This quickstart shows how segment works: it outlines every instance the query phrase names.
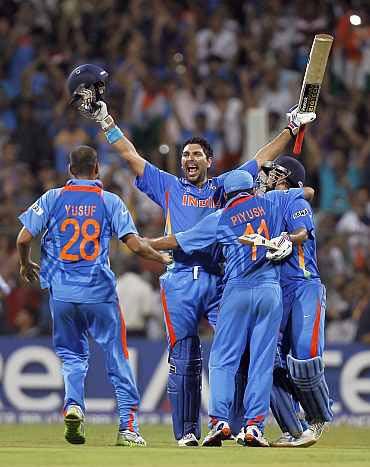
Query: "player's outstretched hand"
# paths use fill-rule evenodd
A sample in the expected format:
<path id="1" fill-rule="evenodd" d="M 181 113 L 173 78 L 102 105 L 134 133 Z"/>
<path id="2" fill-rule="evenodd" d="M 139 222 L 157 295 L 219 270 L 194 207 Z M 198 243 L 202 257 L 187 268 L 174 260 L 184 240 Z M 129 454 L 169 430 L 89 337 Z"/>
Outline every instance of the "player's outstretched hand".
<path id="1" fill-rule="evenodd" d="M 21 265 L 20 270 L 20 275 L 23 280 L 27 283 L 30 283 L 38 281 L 39 277 L 39 271 L 40 269 L 39 265 L 31 261 L 25 265 Z"/>
<path id="2" fill-rule="evenodd" d="M 290 255 L 292 251 L 292 243 L 289 236 L 287 232 L 283 232 L 277 237 L 271 239 L 271 242 L 275 244 L 278 249 L 275 251 L 268 251 L 266 254 L 266 258 L 271 261 L 278 262 Z"/>
<path id="3" fill-rule="evenodd" d="M 290 109 L 286 115 L 288 122 L 288 128 L 294 136 L 298 133 L 300 127 L 309 123 L 313 122 L 316 118 L 316 113 L 312 112 L 299 112 L 297 104 Z"/>

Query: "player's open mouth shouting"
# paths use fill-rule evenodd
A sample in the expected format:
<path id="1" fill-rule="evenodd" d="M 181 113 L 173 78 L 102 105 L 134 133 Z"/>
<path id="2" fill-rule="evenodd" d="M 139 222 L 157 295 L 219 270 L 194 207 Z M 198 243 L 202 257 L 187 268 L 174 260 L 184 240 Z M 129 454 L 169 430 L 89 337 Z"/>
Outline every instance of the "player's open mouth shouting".
<path id="1" fill-rule="evenodd" d="M 200 173 L 198 164 L 197 164 L 193 162 L 188 162 L 185 166 L 185 170 L 187 178 L 190 179 L 197 179 Z"/>

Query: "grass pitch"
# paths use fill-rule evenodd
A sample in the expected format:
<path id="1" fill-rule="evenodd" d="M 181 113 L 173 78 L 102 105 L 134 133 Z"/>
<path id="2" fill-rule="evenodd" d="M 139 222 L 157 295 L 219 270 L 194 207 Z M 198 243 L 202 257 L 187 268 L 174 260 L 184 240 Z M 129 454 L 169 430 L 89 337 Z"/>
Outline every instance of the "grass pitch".
<path id="1" fill-rule="evenodd" d="M 331 427 L 316 445 L 307 449 L 244 448 L 231 442 L 224 443 L 223 448 L 178 448 L 173 438 L 170 426 L 144 425 L 141 431 L 148 444 L 147 448 L 130 448 L 114 446 L 117 427 L 109 425 L 87 425 L 87 443 L 83 445 L 71 445 L 65 442 L 63 436 L 63 424 L 53 425 L 0 425 L 0 466 L 5 467 L 31 466 L 48 467 L 84 466 L 91 467 L 138 466 L 159 466 L 163 467 L 204 466 L 208 467 L 229 465 L 234 466 L 310 466 L 314 467 L 337 466 L 343 467 L 356 466 L 370 466 L 370 428 L 358 428 L 347 426 Z M 269 428 L 266 433 L 269 438 L 276 438 L 277 430 Z"/>

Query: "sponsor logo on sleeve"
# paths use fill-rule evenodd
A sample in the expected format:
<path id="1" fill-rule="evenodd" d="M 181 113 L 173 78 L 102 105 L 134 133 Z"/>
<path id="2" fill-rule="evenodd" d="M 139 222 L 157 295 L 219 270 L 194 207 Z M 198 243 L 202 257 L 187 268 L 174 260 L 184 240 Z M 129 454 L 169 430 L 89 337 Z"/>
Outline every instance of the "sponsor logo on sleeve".
<path id="1" fill-rule="evenodd" d="M 41 216 L 44 212 L 44 210 L 40 207 L 38 203 L 37 202 L 35 203 L 31 206 L 31 208 L 38 216 Z"/>
<path id="2" fill-rule="evenodd" d="M 303 216 L 309 215 L 309 212 L 307 208 L 306 208 L 302 210 L 300 210 L 298 211 L 293 214 L 293 219 L 296 219 L 300 217 L 305 217 Z"/>

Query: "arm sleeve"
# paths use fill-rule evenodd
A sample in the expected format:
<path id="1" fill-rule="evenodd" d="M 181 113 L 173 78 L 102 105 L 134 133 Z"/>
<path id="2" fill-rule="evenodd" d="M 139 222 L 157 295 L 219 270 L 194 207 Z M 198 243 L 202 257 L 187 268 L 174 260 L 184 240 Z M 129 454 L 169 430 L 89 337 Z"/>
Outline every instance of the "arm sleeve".
<path id="1" fill-rule="evenodd" d="M 143 175 L 136 177 L 134 183 L 137 188 L 148 196 L 156 203 L 165 209 L 165 193 L 169 190 L 171 186 L 177 179 L 177 177 L 159 169 L 153 165 L 148 162 L 146 162 Z"/>
<path id="2" fill-rule="evenodd" d="M 286 223 L 289 234 L 300 228 L 305 228 L 309 233 L 312 229 L 312 214 L 311 209 L 307 201 L 299 198 L 290 203 L 286 212 Z"/>
<path id="3" fill-rule="evenodd" d="M 56 190 L 50 190 L 43 195 L 32 205 L 23 213 L 19 217 L 19 219 L 23 225 L 30 233 L 34 237 L 41 233 L 47 226 L 49 218 L 51 208 L 53 205 L 57 195 Z"/>
<path id="4" fill-rule="evenodd" d="M 138 234 L 137 230 L 134 224 L 132 217 L 123 201 L 117 197 L 115 201 L 114 207 L 112 215 L 112 222 L 111 220 L 112 230 L 113 234 L 120 239 L 129 234 Z"/>
<path id="5" fill-rule="evenodd" d="M 252 176 L 255 181 L 259 171 L 259 167 L 257 161 L 255 160 L 251 160 L 246 162 L 238 167 L 236 167 L 236 170 L 241 170 L 249 172 Z M 223 184 L 225 177 L 231 172 L 226 172 L 216 177 L 216 179 L 220 185 L 224 185 Z"/>
<path id="6" fill-rule="evenodd" d="M 217 235 L 219 220 L 223 210 L 219 210 L 207 216 L 190 229 L 186 231 L 175 234 L 176 239 L 180 247 L 185 253 L 190 254 L 195 250 L 200 250 L 217 242 Z"/>

